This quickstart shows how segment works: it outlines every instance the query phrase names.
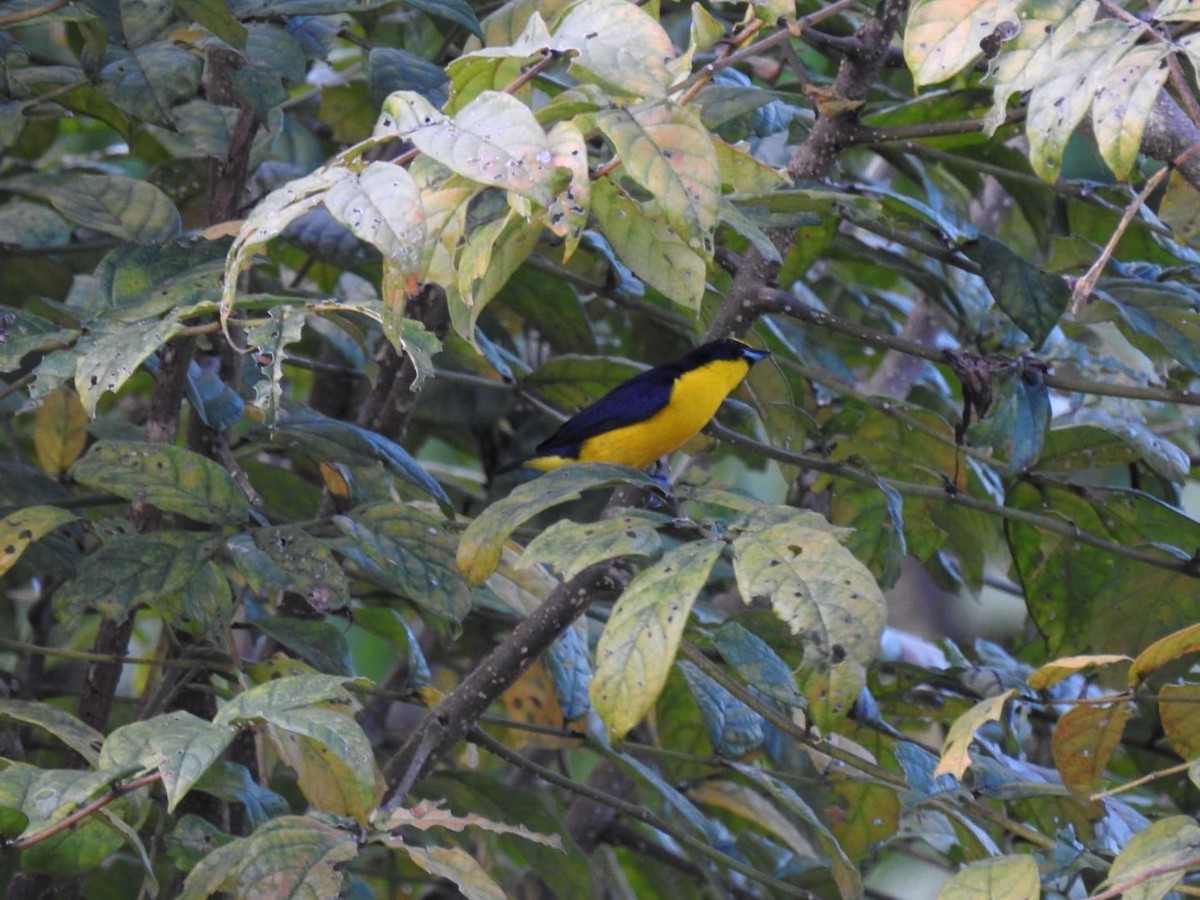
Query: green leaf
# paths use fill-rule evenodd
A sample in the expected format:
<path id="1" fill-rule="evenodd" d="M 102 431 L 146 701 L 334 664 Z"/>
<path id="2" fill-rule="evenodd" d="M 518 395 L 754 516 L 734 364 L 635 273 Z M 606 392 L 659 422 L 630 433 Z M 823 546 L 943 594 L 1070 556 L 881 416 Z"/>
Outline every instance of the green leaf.
<path id="1" fill-rule="evenodd" d="M 320 672 L 352 678 L 354 674 L 349 643 L 343 628 L 325 621 L 274 616 L 253 619 L 252 623 L 261 632 L 276 641 L 291 653 L 307 662 Z"/>
<path id="2" fill-rule="evenodd" d="M 1175 815 L 1155 821 L 1134 834 L 1114 860 L 1107 877 L 1099 887 L 1114 889 L 1115 893 L 1149 898 L 1166 896 L 1195 864 L 1196 852 L 1200 845 L 1200 828 L 1191 816 Z"/>
<path id="3" fill-rule="evenodd" d="M 486 508 L 468 527 L 460 539 L 456 559 L 458 569 L 470 585 L 480 584 L 490 576 L 499 563 L 504 544 L 514 530 L 534 516 L 552 507 L 578 498 L 584 490 L 623 485 L 647 488 L 654 483 L 646 474 L 632 468 L 602 463 L 566 465 L 515 488 L 508 496 Z"/>
<path id="4" fill-rule="evenodd" d="M 671 38 L 657 21 L 640 7 L 626 0 L 583 0 L 570 6 L 554 31 L 555 40 L 570 43 L 578 52 L 571 65 L 572 74 L 585 81 L 591 81 L 608 90 L 629 96 L 663 98 L 672 79 L 667 63 L 677 55 Z"/>
<path id="5" fill-rule="evenodd" d="M 1041 895 L 1041 882 L 1037 863 L 1030 855 L 1014 855 L 981 860 L 968 864 L 941 887 L 937 900 L 1021 900 L 1037 900 Z"/>
<path id="6" fill-rule="evenodd" d="M 1058 322 L 1070 300 L 1070 290 L 1062 277 L 1046 273 L 1027 262 L 1003 244 L 981 233 L 977 238 L 963 246 L 964 252 L 981 266 L 984 280 L 997 304 L 1005 313 L 1030 339 L 1034 347 L 1040 347 Z"/>
<path id="7" fill-rule="evenodd" d="M 168 857 L 181 872 L 189 872 L 205 856 L 216 848 L 224 846 L 238 838 L 220 831 L 217 827 L 198 815 L 188 813 L 179 817 L 170 832 L 165 835 L 163 845 Z"/>
<path id="8" fill-rule="evenodd" d="M 67 222 L 59 214 L 43 205 L 14 199 L 0 207 L 0 243 L 27 248 L 45 248 L 64 245 L 70 242 L 71 230 Z M 0 117 L 4 116 L 3 105 L 0 105 Z"/>
<path id="9" fill-rule="evenodd" d="M 94 609 L 113 619 L 122 620 L 138 606 L 145 605 L 153 607 L 166 595 L 182 592 L 217 550 L 217 543 L 190 532 L 160 531 L 141 535 L 116 537 L 83 559 L 77 576 L 62 586 L 55 595 L 57 613 L 64 620 L 78 619 L 87 609 Z"/>
<path id="10" fill-rule="evenodd" d="M 383 504 L 357 508 L 350 516 L 335 516 L 333 522 L 348 539 L 335 546 L 361 568 L 365 577 L 388 590 L 409 600 L 425 612 L 444 620 L 455 630 L 470 610 L 472 601 L 470 591 L 455 565 L 455 540 L 444 530 L 444 523 L 414 508 L 397 504 Z"/>
<path id="11" fill-rule="evenodd" d="M 990 447 L 996 452 L 996 457 L 1007 462 L 1006 474 L 1014 474 L 1026 471 L 1039 460 L 1051 416 L 1049 395 L 1043 379 L 1043 372 L 1036 367 L 1019 365 L 1002 372 L 992 387 L 995 398 L 985 418 L 968 432 L 969 444 Z"/>
<path id="12" fill-rule="evenodd" d="M 541 235 L 541 225 L 514 211 L 474 230 L 457 256 L 456 282 L 446 286 L 452 324 L 459 335 L 476 345 L 475 323 L 485 307 L 499 292 L 534 249 Z"/>
<path id="13" fill-rule="evenodd" d="M 797 690 L 791 668 L 771 647 L 767 642 L 733 620 L 724 623 L 713 636 L 713 641 L 725 662 L 743 682 L 770 698 L 797 708 L 804 708 L 806 700 Z"/>
<path id="14" fill-rule="evenodd" d="M 435 499 L 447 514 L 452 514 L 453 506 L 441 485 L 428 474 L 422 466 L 401 447 L 382 435 L 352 424 L 324 416 L 309 408 L 279 420 L 270 436 L 273 443 L 299 450 L 320 460 L 353 464 L 380 462 L 391 472 L 397 474 Z"/>
<path id="15" fill-rule="evenodd" d="M 450 21 L 463 26 L 473 35 L 482 38 L 482 32 L 475 11 L 466 0 L 404 0 L 404 5 L 411 7 L 434 17 Z"/>
<path id="16" fill-rule="evenodd" d="M 246 520 L 248 505 L 246 499 L 229 473 L 218 464 L 196 453 L 173 445 L 114 440 L 98 441 L 74 466 L 73 475 L 79 483 L 134 501 L 149 503 L 166 512 L 177 513 L 199 522 L 214 524 L 232 524 Z"/>
<path id="17" fill-rule="evenodd" d="M 619 739 L 642 720 L 653 707 L 664 687 L 694 601 L 707 582 L 709 573 L 725 546 L 721 541 L 705 540 L 685 544 L 664 554 L 661 560 L 647 567 L 632 580 L 615 604 L 596 649 L 597 666 L 590 693 L 593 704 L 612 738 Z"/>
<path id="18" fill-rule="evenodd" d="M 191 635 L 198 640 L 222 631 L 230 624 L 233 618 L 233 596 L 224 570 L 210 559 L 193 577 L 182 591 L 161 596 L 155 604 L 155 609 L 167 626 Z"/>
<path id="19" fill-rule="evenodd" d="M 690 662 L 682 661 L 680 668 L 700 710 L 707 734 L 715 752 L 728 758 L 737 759 L 762 748 L 764 740 L 764 721 L 761 716 Z"/>
<path id="20" fill-rule="evenodd" d="M 42 317 L 26 309 L 15 309 L 11 307 L 0 305 L 0 334 L 3 338 L 0 342 L 0 372 L 10 372 L 18 369 L 23 358 L 30 353 L 60 349 L 69 345 L 79 336 L 79 331 Z"/>
<path id="21" fill-rule="evenodd" d="M 1194 591 L 1193 579 L 1181 573 L 1161 569 L 1078 543 L 1067 536 L 1040 530 L 1034 525 L 1012 521 L 1007 523 L 1008 540 L 1031 618 L 1040 630 L 1051 653 L 1135 653 L 1154 640 L 1193 623 L 1188 611 Z M 1123 545 L 1163 551 L 1166 558 L 1187 559 L 1200 544 L 1200 523 L 1169 506 L 1139 492 L 1101 488 L 1071 489 L 1062 487 L 1021 485 L 1011 488 L 1006 501 L 1010 506 L 1067 521 L 1080 530 Z M 1145 597 L 1154 597 L 1157 602 L 1147 605 Z"/>
<path id="22" fill-rule="evenodd" d="M 107 63 L 100 71 L 103 87 L 113 103 L 139 119 L 159 125 L 171 126 L 171 107 L 179 101 L 192 96 L 199 86 L 203 63 L 200 57 L 186 48 L 167 42 L 156 42 L 143 45 Z"/>
<path id="23" fill-rule="evenodd" d="M 197 864 L 185 880 L 179 900 L 203 900 L 215 893 L 225 891 L 244 897 L 274 895 L 321 897 L 339 896 L 343 886 L 342 866 L 357 857 L 358 851 L 353 835 L 309 817 L 286 816 L 269 821 L 251 835 L 217 848 Z"/>
<path id="24" fill-rule="evenodd" d="M 638 202 L 608 178 L 592 184 L 592 210 L 604 235 L 620 258 L 638 277 L 673 301 L 691 309 L 697 309 L 703 297 L 706 278 L 706 265 L 704 256 L 692 249 L 670 228 L 662 211 L 653 201 Z"/>
<path id="25" fill-rule="evenodd" d="M 1179 285 L 1127 280 L 1105 279 L 1097 295 L 1115 307 L 1119 313 L 1122 330 L 1143 349 L 1159 357 L 1166 356 L 1169 363 L 1178 362 L 1194 372 L 1200 372 L 1200 315 L 1195 307 L 1196 299 L 1192 291 Z"/>
<path id="26" fill-rule="evenodd" d="M 717 155 L 707 130 L 690 110 L 666 100 L 658 100 L 600 112 L 595 117 L 596 125 L 612 143 L 621 161 L 621 169 L 656 199 L 669 227 L 691 249 L 706 259 L 711 258 L 713 248 L 712 237 L 717 221 L 721 184 Z"/>
<path id="27" fill-rule="evenodd" d="M 0 704 L 0 719 L 8 719 L 40 728 L 53 735 L 76 752 L 91 766 L 96 766 L 101 748 L 105 740 L 105 736 L 70 714 L 48 703 L 37 703 L 13 699 L 1 699 Z"/>
<path id="28" fill-rule="evenodd" d="M 87 308 L 91 315 L 109 325 L 115 321 L 131 323 L 143 322 L 174 310 L 183 315 L 200 305 L 210 305 L 219 288 L 228 241 L 198 241 L 186 243 L 174 242 L 164 247 L 153 247 L 134 244 L 121 245 L 106 255 L 95 269 L 99 289 Z"/>
<path id="29" fill-rule="evenodd" d="M 603 560 L 629 556 L 656 557 L 662 547 L 657 531 L 658 523 L 639 515 L 625 515 L 608 518 L 592 523 L 577 523 L 564 519 L 555 522 L 531 541 L 518 564 L 519 569 L 541 564 L 557 570 L 564 580 L 568 580 L 590 565 Z"/>
<path id="30" fill-rule="evenodd" d="M 251 583 L 257 582 L 263 592 L 273 589 L 282 589 L 298 594 L 317 611 L 324 612 L 345 608 L 350 605 L 350 589 L 345 575 L 327 546 L 297 527 L 262 529 L 254 531 L 254 540 L 267 559 L 252 553 L 239 553 L 236 558 L 238 566 L 251 572 Z M 276 588 L 282 582 L 283 588 Z"/>
<path id="31" fill-rule="evenodd" d="M 65 509 L 55 506 L 33 506 L 18 510 L 0 519 L 0 577 L 14 566 L 28 546 L 66 523 L 78 520 L 79 516 Z"/>
<path id="32" fill-rule="evenodd" d="M 225 0 L 175 0 L 175 6 L 184 16 L 202 26 L 227 43 L 239 49 L 245 46 L 247 38 L 247 27 L 237 20 Z M 248 27 L 256 27 L 256 23 Z"/>
<path id="33" fill-rule="evenodd" d="M 245 338 L 247 346 L 255 349 L 266 370 L 265 377 L 256 383 L 254 405 L 264 411 L 264 422 L 269 428 L 278 425 L 277 417 L 283 391 L 282 383 L 284 362 L 289 357 L 286 347 L 300 340 L 305 322 L 305 310 L 291 306 L 277 306 L 269 311 L 269 321 L 245 328 Z"/>
<path id="34" fill-rule="evenodd" d="M 348 709 L 357 705 L 353 696 L 344 686 L 355 681 L 343 676 L 319 674 L 301 674 L 274 679 L 246 690 L 224 705 L 213 720 L 214 725 L 234 726 L 260 719 L 266 720 L 285 711 L 331 702 Z"/>
<path id="35" fill-rule="evenodd" d="M 17 176 L 4 182 L 5 189 L 21 194 L 38 197 L 51 203 L 66 219 L 123 240 L 149 244 L 166 242 L 178 237 L 181 226 L 180 216 L 174 205 L 164 193 L 148 182 L 124 176 L 61 172 L 52 177 L 42 175 Z"/>
<path id="36" fill-rule="evenodd" d="M 233 741 L 237 733 L 231 728 L 211 724 L 185 711 L 178 711 L 134 723 L 114 730 L 104 742 L 99 761 L 101 767 L 134 769 L 141 772 L 159 770 L 168 802 L 168 812 L 173 811 L 180 801 Z"/>
<path id="37" fill-rule="evenodd" d="M 74 384 L 82 404 L 89 417 L 94 417 L 97 404 L 105 392 L 117 392 L 142 364 L 164 344 L 182 330 L 183 325 L 175 319 L 155 320 L 132 323 L 123 326 L 116 322 L 112 328 L 103 326 L 80 338 L 75 347 Z"/>
<path id="38" fill-rule="evenodd" d="M 825 823 L 821 821 L 811 807 L 790 787 L 782 781 L 754 766 L 732 763 L 732 767 L 766 792 L 782 812 L 801 822 L 814 837 L 818 846 L 828 858 L 833 878 L 842 898 L 862 897 L 863 887 L 860 874 Z"/>

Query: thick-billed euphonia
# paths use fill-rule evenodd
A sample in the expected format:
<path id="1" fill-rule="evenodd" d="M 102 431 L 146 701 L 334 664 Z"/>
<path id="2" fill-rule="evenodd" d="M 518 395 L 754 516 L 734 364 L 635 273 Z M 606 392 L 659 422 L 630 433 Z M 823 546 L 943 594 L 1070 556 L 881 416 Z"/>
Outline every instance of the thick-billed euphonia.
<path id="1" fill-rule="evenodd" d="M 501 472 L 521 466 L 545 472 L 573 462 L 608 462 L 643 468 L 677 449 L 706 426 L 729 393 L 741 383 L 755 362 L 770 356 L 767 351 L 755 349 L 736 339 L 721 339 L 704 344 L 676 360 L 644 371 L 624 382 L 563 424 L 554 434 L 537 446 L 535 454 L 504 467 Z"/>

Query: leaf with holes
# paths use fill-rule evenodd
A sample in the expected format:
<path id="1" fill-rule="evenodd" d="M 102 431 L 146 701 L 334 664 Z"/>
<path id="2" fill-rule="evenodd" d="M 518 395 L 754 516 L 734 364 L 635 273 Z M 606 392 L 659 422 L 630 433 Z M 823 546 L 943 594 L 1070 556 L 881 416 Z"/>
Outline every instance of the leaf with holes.
<path id="1" fill-rule="evenodd" d="M 374 162 L 353 177 L 340 180 L 324 196 L 324 205 L 334 217 L 360 239 L 374 246 L 387 258 L 398 264 L 404 274 L 419 272 L 422 248 L 426 239 L 425 215 L 418 186 L 405 168 L 385 162 Z"/>
<path id="2" fill-rule="evenodd" d="M 96 443 L 74 467 L 73 476 L 80 483 L 130 500 L 149 503 L 164 511 L 183 515 L 195 521 L 213 524 L 230 524 L 245 521 L 248 508 L 246 499 L 229 473 L 217 463 L 191 451 L 171 445 L 127 441 L 107 440 Z"/>
<path id="3" fill-rule="evenodd" d="M 672 79 L 667 62 L 675 57 L 675 48 L 669 35 L 649 13 L 628 0 L 583 0 L 573 5 L 555 28 L 554 38 L 575 48 L 579 55 L 572 61 L 571 72 L 582 80 L 594 82 L 611 91 L 635 97 L 664 97 Z"/>
<path id="4" fill-rule="evenodd" d="M 75 348 L 76 360 L 74 382 L 81 404 L 89 417 L 94 417 L 97 403 L 104 393 L 118 391 L 143 362 L 183 328 L 182 323 L 172 319 L 133 323 L 110 330 L 103 328 L 92 332 L 80 339 Z"/>
<path id="5" fill-rule="evenodd" d="M 919 0 L 912 5 L 905 30 L 903 44 L 904 57 L 917 86 L 938 83 L 960 72 L 981 56 L 980 41 L 994 33 L 1003 22 L 1017 23 L 1017 1 L 1013 0 Z"/>
<path id="6" fill-rule="evenodd" d="M 13 567 L 29 545 L 65 524 L 80 519 L 78 515 L 60 507 L 48 505 L 39 505 L 17 510 L 0 518 L 0 577 Z"/>
<path id="7" fill-rule="evenodd" d="M 1100 154 L 1119 180 L 1127 180 L 1140 151 L 1144 130 L 1159 93 L 1169 74 L 1166 58 L 1172 48 L 1166 42 L 1135 46 L 1101 82 L 1093 101 L 1092 114 L 1093 128 Z"/>
<path id="8" fill-rule="evenodd" d="M 662 548 L 656 523 L 641 515 L 619 515 L 593 522 L 577 523 L 563 519 L 552 524 L 531 541 L 518 564 L 518 568 L 527 568 L 536 565 L 544 565 L 558 571 L 564 580 L 568 580 L 590 565 L 603 560 L 631 556 L 656 557 Z"/>
<path id="9" fill-rule="evenodd" d="M 717 155 L 707 130 L 691 111 L 670 101 L 660 99 L 601 112 L 595 117 L 596 125 L 612 143 L 621 162 L 621 170 L 655 198 L 668 224 L 690 249 L 709 260 L 713 251 L 712 237 L 717 221 L 721 184 Z"/>
<path id="10" fill-rule="evenodd" d="M 665 553 L 661 559 L 637 574 L 618 599 L 597 645 L 595 674 L 590 692 L 593 705 L 606 724 L 611 737 L 618 740 L 642 720 L 656 702 L 665 684 L 694 601 L 707 582 L 709 572 L 723 550 L 723 541 L 704 540 L 685 544 Z"/>

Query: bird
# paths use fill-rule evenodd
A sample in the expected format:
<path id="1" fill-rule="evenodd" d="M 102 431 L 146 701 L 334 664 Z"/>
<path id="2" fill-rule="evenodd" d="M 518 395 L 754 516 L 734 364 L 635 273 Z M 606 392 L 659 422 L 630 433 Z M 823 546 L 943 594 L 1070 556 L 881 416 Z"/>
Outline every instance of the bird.
<path id="1" fill-rule="evenodd" d="M 499 473 L 522 467 L 544 473 L 577 462 L 605 462 L 644 468 L 680 447 L 709 423 L 726 397 L 744 380 L 753 365 L 771 354 L 738 340 L 726 338 L 705 343 L 678 359 L 644 371 L 622 383 L 564 423 L 555 433 L 538 445 L 533 454 L 503 466 Z"/>

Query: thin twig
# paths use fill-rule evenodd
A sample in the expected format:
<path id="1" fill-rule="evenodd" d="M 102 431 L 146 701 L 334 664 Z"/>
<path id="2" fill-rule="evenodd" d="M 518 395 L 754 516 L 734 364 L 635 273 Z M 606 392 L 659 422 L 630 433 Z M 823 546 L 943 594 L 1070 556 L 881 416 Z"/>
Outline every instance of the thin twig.
<path id="1" fill-rule="evenodd" d="M 162 776 L 158 771 L 129 782 L 113 784 L 107 793 L 83 806 L 61 820 L 37 832 L 15 840 L 7 844 L 0 844 L 3 849 L 21 851 L 31 847 L 66 830 L 121 797 L 160 781 Z"/>

